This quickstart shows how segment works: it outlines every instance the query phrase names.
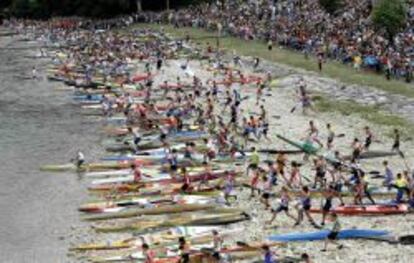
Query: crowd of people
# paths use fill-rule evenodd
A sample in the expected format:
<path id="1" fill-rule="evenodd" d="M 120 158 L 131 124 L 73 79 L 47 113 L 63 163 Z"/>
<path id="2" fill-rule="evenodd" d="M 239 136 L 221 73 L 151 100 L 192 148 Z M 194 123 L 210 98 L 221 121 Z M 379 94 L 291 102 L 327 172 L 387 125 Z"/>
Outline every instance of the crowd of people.
<path id="1" fill-rule="evenodd" d="M 259 39 L 303 52 L 306 57 L 310 54 L 327 59 L 334 59 L 353 66 L 358 70 L 362 68 L 368 68 L 386 74 L 387 79 L 396 78 L 411 82 L 414 63 L 414 7 L 413 2 L 409 1 L 406 27 L 392 38 L 388 36 L 385 30 L 377 29 L 373 24 L 371 17 L 372 5 L 371 0 L 347 0 L 341 10 L 335 15 L 330 14 L 321 7 L 318 0 L 251 0 L 247 1 L 229 0 L 224 3 L 220 1 L 216 3 L 206 3 L 173 12 L 143 14 L 138 18 L 142 21 L 169 23 L 179 27 L 195 27 L 218 31 L 222 34 L 235 36 L 247 40 Z"/>

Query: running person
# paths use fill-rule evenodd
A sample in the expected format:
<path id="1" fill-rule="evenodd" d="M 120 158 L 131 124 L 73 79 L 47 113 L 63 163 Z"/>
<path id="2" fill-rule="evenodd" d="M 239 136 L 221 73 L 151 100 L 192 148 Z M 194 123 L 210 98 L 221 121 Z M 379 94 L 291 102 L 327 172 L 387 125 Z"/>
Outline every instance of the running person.
<path id="1" fill-rule="evenodd" d="M 296 226 L 300 225 L 303 220 L 304 216 L 305 215 L 312 226 L 316 227 L 314 228 L 319 228 L 312 217 L 310 213 L 311 205 L 311 197 L 309 188 L 307 186 L 303 186 L 300 195 L 300 204 L 298 212 L 298 217 L 296 222 L 295 225 Z"/>
<path id="2" fill-rule="evenodd" d="M 295 221 L 298 219 L 289 213 L 289 203 L 291 200 L 291 198 L 288 192 L 288 188 L 284 186 L 281 190 L 281 195 L 280 202 L 277 208 L 275 209 L 271 209 L 272 217 L 267 223 L 268 224 L 272 224 L 272 223 L 276 218 L 279 213 L 284 212 L 285 212 L 286 215 L 291 218 Z"/>
<path id="3" fill-rule="evenodd" d="M 325 240 L 324 244 L 324 248 L 322 250 L 323 252 L 327 251 L 327 249 L 328 243 L 332 243 L 336 244 L 338 249 L 342 249 L 343 247 L 343 245 L 338 244 L 337 241 L 338 235 L 341 230 L 341 225 L 338 218 L 337 213 L 336 215 L 335 213 L 331 215 L 331 218 L 333 222 L 333 226 L 330 232 Z"/>

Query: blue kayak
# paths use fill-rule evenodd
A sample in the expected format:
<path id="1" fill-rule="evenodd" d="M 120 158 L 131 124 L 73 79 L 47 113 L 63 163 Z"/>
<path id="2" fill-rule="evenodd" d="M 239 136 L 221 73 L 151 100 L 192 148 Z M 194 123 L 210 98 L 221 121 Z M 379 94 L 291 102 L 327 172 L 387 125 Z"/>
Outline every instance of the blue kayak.
<path id="1" fill-rule="evenodd" d="M 101 101 L 103 97 L 102 96 L 101 94 L 92 94 L 88 95 L 75 95 L 74 94 L 73 99 L 79 101 L 85 101 L 83 100 L 90 101 Z"/>
<path id="2" fill-rule="evenodd" d="M 289 242 L 312 241 L 317 241 L 326 239 L 330 232 L 330 230 L 320 230 L 322 231 L 303 233 L 295 233 L 276 235 L 268 236 L 268 240 L 272 241 L 281 242 Z M 371 237 L 375 237 L 388 235 L 389 233 L 388 231 L 380 230 L 358 229 L 349 229 L 340 231 L 338 235 L 338 239 L 366 238 Z"/>

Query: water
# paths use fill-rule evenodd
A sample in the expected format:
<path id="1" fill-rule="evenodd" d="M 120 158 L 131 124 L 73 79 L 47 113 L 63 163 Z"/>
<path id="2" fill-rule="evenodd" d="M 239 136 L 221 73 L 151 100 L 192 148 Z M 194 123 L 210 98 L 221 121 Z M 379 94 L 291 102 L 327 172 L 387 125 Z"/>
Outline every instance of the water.
<path id="1" fill-rule="evenodd" d="M 68 162 L 80 148 L 88 155 L 96 149 L 99 138 L 96 134 L 97 126 L 81 116 L 79 106 L 73 104 L 67 91 L 60 91 L 55 88 L 62 84 L 45 80 L 25 80 L 18 77 L 30 75 L 33 66 L 37 67 L 39 72 L 43 72 L 49 60 L 28 58 L 38 51 L 37 43 L 19 41 L 15 37 L 0 37 L 0 166 L 0 262 L 71 262 L 66 256 L 69 244 L 75 237 L 71 238 L 72 228 L 81 226 L 77 206 L 86 199 L 85 183 L 76 175 L 71 173 L 56 174 L 40 172 L 38 167 L 43 164 Z"/>

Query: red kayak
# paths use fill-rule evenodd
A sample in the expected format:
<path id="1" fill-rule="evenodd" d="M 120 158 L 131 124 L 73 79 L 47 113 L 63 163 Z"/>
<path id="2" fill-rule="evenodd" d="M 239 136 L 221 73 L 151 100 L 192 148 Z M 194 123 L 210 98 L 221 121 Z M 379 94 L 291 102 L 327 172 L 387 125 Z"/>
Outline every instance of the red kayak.
<path id="1" fill-rule="evenodd" d="M 154 75 L 150 74 L 145 74 L 143 75 L 135 75 L 132 79 L 132 81 L 137 82 L 138 82 L 151 79 L 151 77 L 152 79 Z"/>
<path id="2" fill-rule="evenodd" d="M 373 216 L 378 215 L 394 215 L 408 213 L 409 211 L 409 206 L 406 204 L 381 204 L 379 205 L 351 205 L 339 206 L 334 208 L 330 210 L 330 213 L 334 213 L 347 216 L 360 216 L 369 215 Z M 311 213 L 323 213 L 322 209 L 311 209 Z"/>

